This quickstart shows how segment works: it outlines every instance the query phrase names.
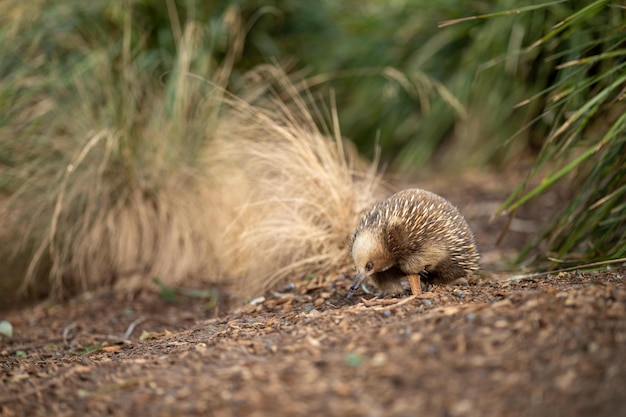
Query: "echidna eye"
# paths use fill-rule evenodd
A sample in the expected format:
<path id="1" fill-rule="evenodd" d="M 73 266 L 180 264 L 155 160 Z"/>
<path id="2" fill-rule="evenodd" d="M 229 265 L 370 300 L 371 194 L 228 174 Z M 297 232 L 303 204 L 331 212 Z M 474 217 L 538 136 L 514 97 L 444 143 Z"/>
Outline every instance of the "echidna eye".
<path id="1" fill-rule="evenodd" d="M 372 270 L 373 266 L 372 262 L 368 262 L 365 267 L 365 270 L 369 272 L 370 271 Z"/>

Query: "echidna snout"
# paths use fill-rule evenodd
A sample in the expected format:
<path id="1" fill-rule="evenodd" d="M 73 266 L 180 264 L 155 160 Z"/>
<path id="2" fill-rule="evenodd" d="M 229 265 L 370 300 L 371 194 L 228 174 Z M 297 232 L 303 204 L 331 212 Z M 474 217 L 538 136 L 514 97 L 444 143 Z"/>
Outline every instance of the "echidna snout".
<path id="1" fill-rule="evenodd" d="M 374 230 L 363 230 L 361 234 L 355 235 L 352 244 L 352 250 L 353 259 L 357 272 L 355 280 L 350 289 L 352 291 L 356 290 L 365 279 L 374 274 L 385 270 L 389 268 L 393 265 L 392 261 L 389 257 L 380 235 Z"/>
<path id="2" fill-rule="evenodd" d="M 478 269 L 478 256 L 473 234 L 463 217 L 455 207 L 442 197 L 422 189 L 408 189 L 397 193 L 385 200 L 376 204 L 365 213 L 354 233 L 351 242 L 351 250 L 357 274 L 350 291 L 356 290 L 363 280 L 370 276 L 384 293 L 404 291 L 401 282 L 408 278 L 413 292 L 420 278 L 427 283 L 444 284 L 459 278 L 468 276 Z"/>

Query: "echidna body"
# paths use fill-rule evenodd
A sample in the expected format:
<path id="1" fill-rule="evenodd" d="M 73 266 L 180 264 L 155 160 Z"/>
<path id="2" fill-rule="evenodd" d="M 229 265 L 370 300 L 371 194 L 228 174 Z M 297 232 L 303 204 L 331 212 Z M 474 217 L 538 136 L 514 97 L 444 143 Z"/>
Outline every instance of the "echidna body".
<path id="1" fill-rule="evenodd" d="M 474 236 L 464 218 L 454 206 L 445 199 L 433 193 L 420 189 L 409 189 L 398 192 L 385 200 L 374 205 L 362 218 L 351 239 L 351 250 L 357 273 L 351 292 L 355 290 L 365 278 L 371 277 L 377 286 L 385 293 L 396 293 L 404 290 L 401 284 L 403 279 L 415 278 L 419 285 L 420 279 L 427 284 L 444 284 L 472 274 L 478 267 L 479 256 L 475 243 Z"/>

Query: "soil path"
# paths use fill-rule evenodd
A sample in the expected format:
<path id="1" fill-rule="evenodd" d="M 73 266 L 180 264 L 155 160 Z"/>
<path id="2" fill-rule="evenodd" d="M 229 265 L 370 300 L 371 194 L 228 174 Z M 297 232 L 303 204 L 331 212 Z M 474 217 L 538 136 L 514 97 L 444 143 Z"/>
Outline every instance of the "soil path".
<path id="1" fill-rule="evenodd" d="M 82 297 L 65 306 L 39 307 L 27 317 L 11 316 L 16 327 L 38 325 L 28 344 L 6 344 L 2 353 L 0 408 L 1 415 L 103 415 L 138 416 L 213 415 L 219 416 L 300 415 L 383 416 L 392 415 L 477 416 L 626 416 L 626 292 L 623 269 L 599 274 L 564 274 L 538 280 L 474 282 L 470 286 L 437 288 L 414 299 L 383 300 L 366 296 L 343 299 L 350 280 L 343 278 L 304 281 L 223 318 L 209 319 L 181 331 L 171 331 L 201 313 L 201 306 L 170 306 L 156 293 L 143 293 L 138 300 L 129 300 L 118 294 L 102 294 L 91 300 Z M 138 329 L 124 337 L 128 324 L 144 317 L 142 341 Z"/>

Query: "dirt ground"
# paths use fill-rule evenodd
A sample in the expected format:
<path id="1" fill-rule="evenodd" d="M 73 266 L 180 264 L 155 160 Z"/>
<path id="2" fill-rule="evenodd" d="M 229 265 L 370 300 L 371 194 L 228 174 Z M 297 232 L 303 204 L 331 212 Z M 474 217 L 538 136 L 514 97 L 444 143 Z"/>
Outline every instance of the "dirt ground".
<path id="1" fill-rule="evenodd" d="M 65 303 L 46 302 L 0 314 L 14 326 L 14 339 L 0 341 L 0 416 L 74 415 L 163 416 L 193 415 L 218 416 L 510 416 L 626 416 L 626 268 L 622 265 L 591 272 L 563 272 L 546 276 L 520 278 L 511 273 L 499 273 L 537 222 L 521 217 L 501 247 L 494 244 L 502 222 L 489 222 L 489 217 L 509 188 L 504 180 L 489 187 L 472 177 L 452 187 L 434 184 L 429 188 L 446 196 L 464 211 L 483 251 L 483 273 L 465 285 L 438 287 L 417 297 L 377 298 L 373 288 L 345 299 L 352 271 L 340 271 L 324 276 L 298 277 L 241 307 L 230 309 L 199 291 L 168 292 L 153 285 L 131 293 L 113 290 L 84 294 Z"/>

